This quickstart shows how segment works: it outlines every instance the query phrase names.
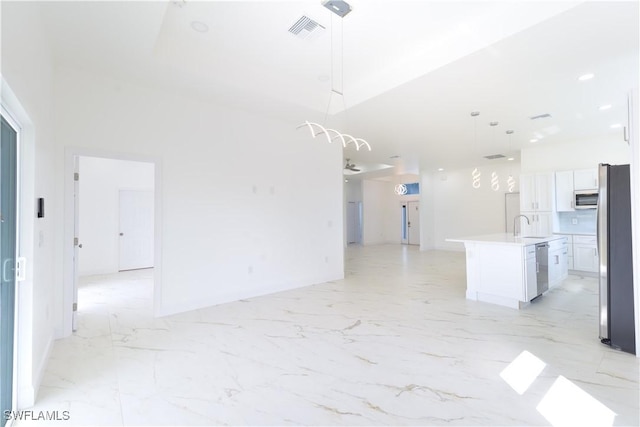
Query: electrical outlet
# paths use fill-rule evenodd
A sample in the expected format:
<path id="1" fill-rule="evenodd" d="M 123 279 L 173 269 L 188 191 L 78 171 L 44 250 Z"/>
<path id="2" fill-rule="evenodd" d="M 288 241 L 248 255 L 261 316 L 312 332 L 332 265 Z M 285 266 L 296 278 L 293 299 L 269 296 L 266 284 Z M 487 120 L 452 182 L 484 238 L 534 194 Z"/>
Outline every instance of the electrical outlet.
<path id="1" fill-rule="evenodd" d="M 576 217 L 572 218 L 572 223 L 573 225 L 577 225 L 578 223 L 578 218 L 574 218 Z"/>

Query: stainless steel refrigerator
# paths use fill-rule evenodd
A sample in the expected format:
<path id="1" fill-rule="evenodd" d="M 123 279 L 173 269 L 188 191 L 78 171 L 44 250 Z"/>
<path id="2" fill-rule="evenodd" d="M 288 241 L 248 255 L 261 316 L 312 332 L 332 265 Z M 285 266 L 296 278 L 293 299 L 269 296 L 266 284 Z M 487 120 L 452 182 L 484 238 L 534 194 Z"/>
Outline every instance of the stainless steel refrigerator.
<path id="1" fill-rule="evenodd" d="M 597 237 L 599 256 L 599 280 L 600 338 L 602 343 L 629 353 L 635 354 L 634 297 L 633 288 L 631 214 L 630 185 L 630 165 L 617 165 L 599 164 L 599 188 L 597 218 Z"/>

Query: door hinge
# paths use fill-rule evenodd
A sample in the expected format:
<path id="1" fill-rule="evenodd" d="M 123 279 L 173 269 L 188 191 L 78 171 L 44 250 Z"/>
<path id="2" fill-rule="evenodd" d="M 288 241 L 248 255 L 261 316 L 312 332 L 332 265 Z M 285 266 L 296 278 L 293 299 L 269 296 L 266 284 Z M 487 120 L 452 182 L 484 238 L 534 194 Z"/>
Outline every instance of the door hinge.
<path id="1" fill-rule="evenodd" d="M 74 302 L 73 305 L 73 311 L 76 312 L 77 312 L 77 302 Z"/>
<path id="2" fill-rule="evenodd" d="M 78 237 L 74 237 L 73 244 L 74 242 L 74 246 L 78 246 L 79 242 L 79 238 Z"/>
<path id="3" fill-rule="evenodd" d="M 79 181 L 79 173 L 75 172 L 77 173 L 74 173 L 74 181 Z"/>

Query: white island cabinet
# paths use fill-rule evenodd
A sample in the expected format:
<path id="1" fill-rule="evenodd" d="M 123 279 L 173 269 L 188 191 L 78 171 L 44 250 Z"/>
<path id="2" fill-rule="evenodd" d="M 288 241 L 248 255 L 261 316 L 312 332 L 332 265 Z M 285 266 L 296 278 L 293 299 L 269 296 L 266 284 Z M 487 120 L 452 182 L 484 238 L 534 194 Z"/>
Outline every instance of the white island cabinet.
<path id="1" fill-rule="evenodd" d="M 547 265 L 548 286 L 552 287 L 566 278 L 566 268 L 560 267 L 566 264 L 566 238 L 562 236 L 536 237 L 517 237 L 507 233 L 495 234 L 449 239 L 447 241 L 464 243 L 466 252 L 467 287 L 466 299 L 482 301 L 518 309 L 522 308 L 541 293 L 538 289 L 538 272 Z M 537 244 L 547 244 L 546 258 L 541 260 L 536 250 Z"/>

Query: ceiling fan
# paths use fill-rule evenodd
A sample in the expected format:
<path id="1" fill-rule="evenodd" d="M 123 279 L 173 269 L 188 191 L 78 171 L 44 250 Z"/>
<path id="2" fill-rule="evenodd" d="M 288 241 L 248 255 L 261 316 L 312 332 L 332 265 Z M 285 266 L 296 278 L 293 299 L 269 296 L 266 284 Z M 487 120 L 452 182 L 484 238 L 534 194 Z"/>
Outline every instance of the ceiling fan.
<path id="1" fill-rule="evenodd" d="M 360 172 L 360 169 L 356 168 L 356 165 L 350 163 L 350 159 L 348 158 L 347 157 L 346 162 L 344 169 L 347 170 L 349 170 L 355 172 Z"/>

